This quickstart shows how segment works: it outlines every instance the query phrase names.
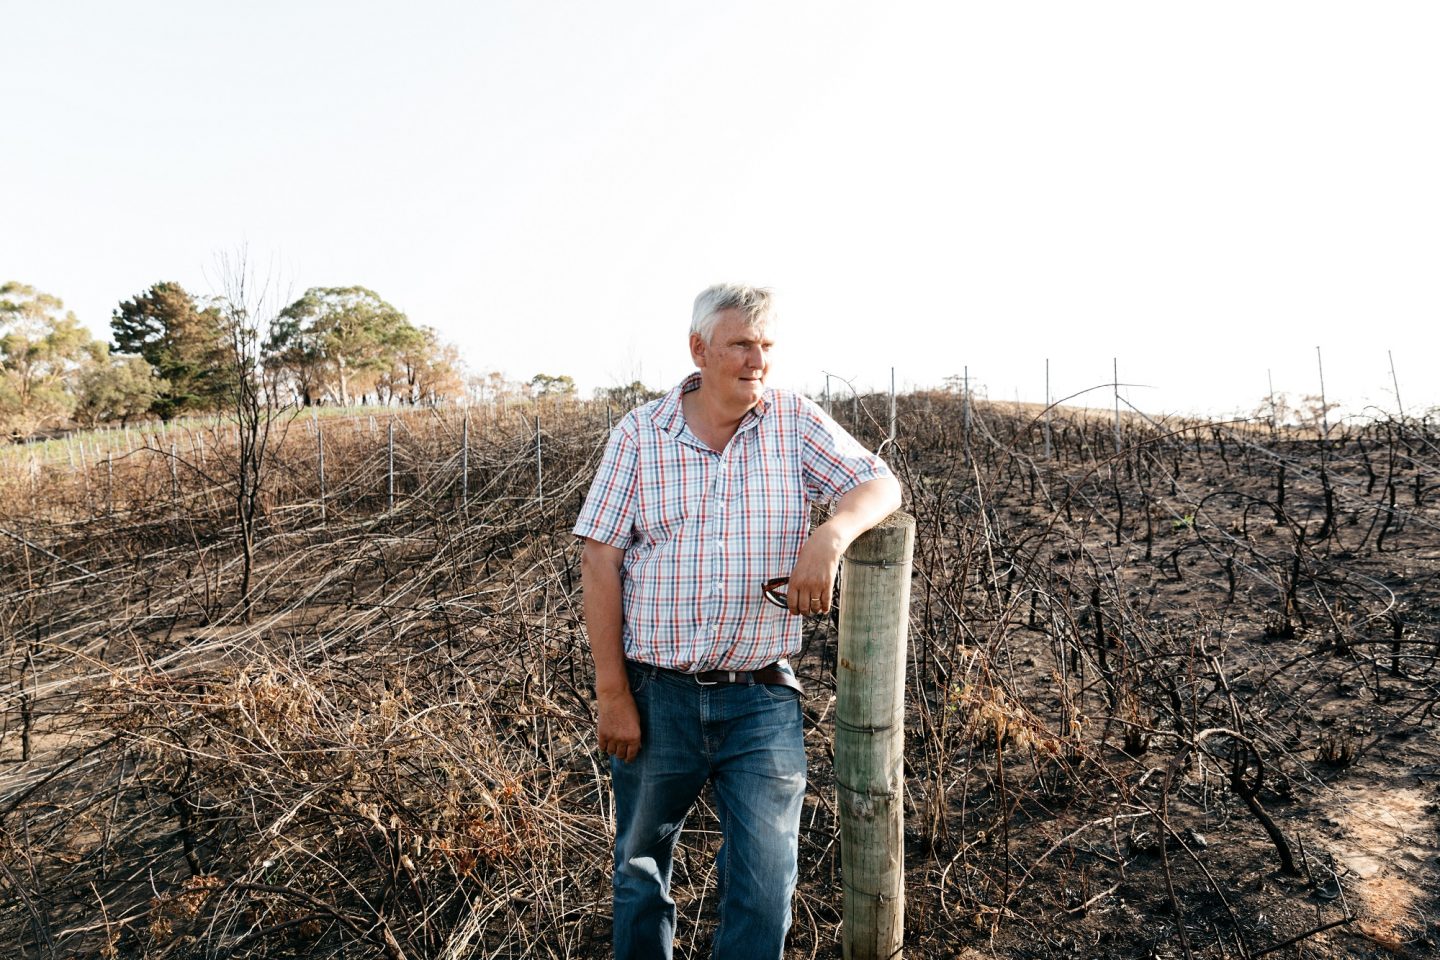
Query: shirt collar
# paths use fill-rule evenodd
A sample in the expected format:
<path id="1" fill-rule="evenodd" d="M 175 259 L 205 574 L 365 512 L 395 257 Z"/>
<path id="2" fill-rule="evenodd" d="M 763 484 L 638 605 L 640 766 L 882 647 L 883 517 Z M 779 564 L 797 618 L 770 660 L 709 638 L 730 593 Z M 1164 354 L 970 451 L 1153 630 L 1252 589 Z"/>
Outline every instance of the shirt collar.
<path id="1" fill-rule="evenodd" d="M 685 423 L 681 401 L 682 396 L 698 388 L 701 384 L 701 373 L 697 370 L 688 375 L 658 403 L 652 414 L 652 419 L 660 429 L 678 439 L 684 431 Z M 766 387 L 756 405 L 742 419 L 737 432 L 745 430 L 763 418 L 770 404 L 771 388 Z"/>

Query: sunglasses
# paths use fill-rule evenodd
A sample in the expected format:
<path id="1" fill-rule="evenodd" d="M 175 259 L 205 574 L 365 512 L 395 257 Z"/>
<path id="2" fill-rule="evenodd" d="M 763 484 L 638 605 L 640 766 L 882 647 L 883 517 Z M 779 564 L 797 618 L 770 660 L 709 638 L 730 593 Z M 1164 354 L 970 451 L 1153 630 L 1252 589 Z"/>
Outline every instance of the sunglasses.
<path id="1" fill-rule="evenodd" d="M 778 577 L 767 580 L 763 585 L 761 590 L 766 600 L 778 607 L 788 610 L 787 594 L 784 589 L 789 581 L 789 577 Z"/>

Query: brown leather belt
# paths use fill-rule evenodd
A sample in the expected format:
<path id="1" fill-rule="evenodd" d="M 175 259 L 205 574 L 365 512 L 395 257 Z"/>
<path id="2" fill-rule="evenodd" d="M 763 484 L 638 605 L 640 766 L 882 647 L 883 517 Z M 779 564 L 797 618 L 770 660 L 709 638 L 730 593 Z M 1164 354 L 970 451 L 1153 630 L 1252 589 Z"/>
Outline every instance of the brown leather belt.
<path id="1" fill-rule="evenodd" d="M 795 690 L 804 697 L 806 691 L 793 674 L 780 668 L 776 663 L 748 671 L 711 670 L 694 673 L 687 673 L 660 667 L 656 669 L 694 680 L 700 686 L 711 686 L 723 684 L 739 684 L 744 685 L 761 684 L 782 686 Z"/>

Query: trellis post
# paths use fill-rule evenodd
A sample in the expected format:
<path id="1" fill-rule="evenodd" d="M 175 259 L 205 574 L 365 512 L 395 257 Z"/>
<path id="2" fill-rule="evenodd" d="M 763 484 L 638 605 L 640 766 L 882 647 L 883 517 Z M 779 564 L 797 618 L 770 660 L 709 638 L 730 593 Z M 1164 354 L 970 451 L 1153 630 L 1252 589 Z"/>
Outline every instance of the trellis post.
<path id="1" fill-rule="evenodd" d="M 542 507 L 544 502 L 543 487 L 542 435 L 539 414 L 534 417 L 535 450 L 537 479 L 537 501 Z"/>
<path id="2" fill-rule="evenodd" d="M 895 368 L 891 366 L 890 375 L 890 394 L 889 417 L 889 434 L 888 438 L 890 443 L 894 444 L 897 434 L 897 422 L 896 389 Z"/>
<path id="3" fill-rule="evenodd" d="M 1278 420 L 1277 407 L 1272 375 L 1271 370 L 1267 367 L 1267 383 L 1269 390 L 1268 396 L 1269 400 L 1271 413 L 1270 420 L 1270 430 L 1272 441 L 1277 434 Z"/>
<path id="4" fill-rule="evenodd" d="M 1393 351 L 1387 349 L 1387 356 L 1389 360 L 1390 371 L 1396 399 L 1399 416 L 1402 421 L 1404 418 L 1404 410 L 1400 395 L 1400 390 L 1393 360 Z"/>
<path id="5" fill-rule="evenodd" d="M 325 464 L 325 453 L 323 439 L 323 432 L 316 408 L 312 406 L 312 423 L 315 433 L 317 448 L 317 468 L 319 487 L 319 497 L 320 519 L 323 525 L 327 520 Z"/>
<path id="6" fill-rule="evenodd" d="M 1118 391 L 1118 358 L 1112 358 L 1112 386 L 1114 397 L 1114 426 L 1115 450 L 1118 455 L 1121 451 L 1122 445 L 1120 410 L 1120 399 Z"/>
<path id="7" fill-rule="evenodd" d="M 1050 361 L 1046 357 L 1045 364 L 1045 373 L 1044 422 L 1043 426 L 1044 438 L 1044 457 L 1047 461 L 1051 459 L 1052 453 L 1051 408 Z"/>
<path id="8" fill-rule="evenodd" d="M 394 483 L 394 418 L 392 413 L 388 421 L 387 430 L 387 511 L 393 512 L 395 504 Z"/>
<path id="9" fill-rule="evenodd" d="M 464 412 L 462 427 L 461 478 L 461 502 L 462 514 L 468 515 L 469 487 L 469 456 L 470 412 L 468 406 Z"/>
<path id="10" fill-rule="evenodd" d="M 972 421 L 972 412 L 968 373 L 968 365 L 964 365 L 962 369 L 963 373 L 962 388 L 962 446 L 966 464 L 971 461 L 971 442 L 970 438 Z"/>
<path id="11" fill-rule="evenodd" d="M 839 805 L 844 889 L 843 955 L 846 960 L 899 960 L 901 953 L 904 908 L 903 787 L 903 725 L 910 580 L 916 521 L 908 514 L 896 512 L 856 539 L 845 554 L 841 586 L 836 705 L 835 772 Z"/>

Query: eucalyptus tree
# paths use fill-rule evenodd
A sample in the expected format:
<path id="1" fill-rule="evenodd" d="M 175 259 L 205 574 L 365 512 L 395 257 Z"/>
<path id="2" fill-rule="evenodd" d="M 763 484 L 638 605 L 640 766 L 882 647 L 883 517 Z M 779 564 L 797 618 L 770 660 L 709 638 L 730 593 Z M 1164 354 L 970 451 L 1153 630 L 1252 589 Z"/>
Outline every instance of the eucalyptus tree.
<path id="1" fill-rule="evenodd" d="M 404 403 L 434 405 L 443 401 L 461 397 L 465 391 L 464 365 L 458 350 L 454 345 L 441 340 L 433 328 L 426 326 L 417 328 L 415 337 L 397 353 L 395 365 L 387 377 L 394 395 Z"/>
<path id="2" fill-rule="evenodd" d="M 346 405 L 373 391 L 394 367 L 397 355 L 414 344 L 419 334 L 402 312 L 365 286 L 311 288 L 279 314 L 265 347 L 266 365 L 287 379 L 302 403 L 308 405 L 327 399 Z"/>
<path id="3" fill-rule="evenodd" d="M 17 282 L 0 284 L 0 429 L 12 437 L 24 437 L 69 419 L 78 399 L 73 384 L 82 370 L 103 356 L 104 346 L 95 340 L 58 298 Z"/>
<path id="4" fill-rule="evenodd" d="M 80 426 L 93 427 L 103 423 L 117 421 L 124 423 L 147 414 L 168 390 L 168 384 L 142 356 L 107 354 L 85 368 L 79 379 L 79 390 L 73 417 Z"/>

